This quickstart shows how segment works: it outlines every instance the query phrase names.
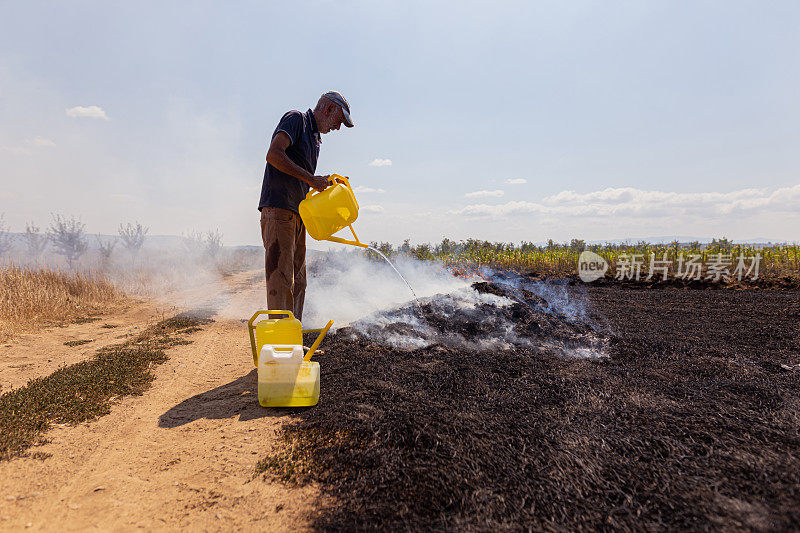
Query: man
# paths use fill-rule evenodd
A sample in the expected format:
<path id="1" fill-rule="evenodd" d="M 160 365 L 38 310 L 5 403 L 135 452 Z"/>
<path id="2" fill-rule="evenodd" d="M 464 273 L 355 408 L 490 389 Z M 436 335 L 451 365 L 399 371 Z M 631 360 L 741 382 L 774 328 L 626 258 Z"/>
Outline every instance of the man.
<path id="1" fill-rule="evenodd" d="M 290 111 L 283 116 L 273 134 L 266 158 L 267 163 L 264 175 L 260 203 L 262 240 L 265 248 L 265 262 L 267 293 L 267 309 L 291 310 L 298 320 L 302 319 L 306 285 L 305 242 L 306 232 L 298 210 L 299 203 L 304 199 L 311 186 L 321 192 L 328 187 L 328 176 L 315 176 L 322 135 L 340 128 L 342 124 L 353 128 L 349 104 L 341 94 L 332 90 L 321 96 L 315 108 L 306 112 Z"/>

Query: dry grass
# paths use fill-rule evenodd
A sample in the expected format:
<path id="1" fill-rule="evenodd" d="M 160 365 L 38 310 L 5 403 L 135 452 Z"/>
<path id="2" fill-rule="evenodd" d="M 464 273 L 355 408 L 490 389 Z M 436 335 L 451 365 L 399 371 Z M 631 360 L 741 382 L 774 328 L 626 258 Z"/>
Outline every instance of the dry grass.
<path id="1" fill-rule="evenodd" d="M 40 326 L 73 320 L 102 312 L 124 297 L 102 275 L 91 273 L 68 273 L 57 271 L 10 265 L 0 268 L 0 340 L 16 333 L 33 330 Z"/>

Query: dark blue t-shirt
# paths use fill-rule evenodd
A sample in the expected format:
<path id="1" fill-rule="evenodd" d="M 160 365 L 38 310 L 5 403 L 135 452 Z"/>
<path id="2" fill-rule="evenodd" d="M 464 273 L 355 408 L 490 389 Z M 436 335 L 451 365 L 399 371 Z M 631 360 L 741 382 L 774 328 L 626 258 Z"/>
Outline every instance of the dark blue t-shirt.
<path id="1" fill-rule="evenodd" d="M 295 163 L 312 174 L 315 174 L 320 147 L 321 137 L 312 111 L 310 108 L 305 114 L 295 110 L 287 112 L 282 118 L 272 135 L 272 140 L 279 131 L 285 132 L 292 141 L 286 151 L 287 156 Z M 305 198 L 310 186 L 304 181 L 283 172 L 267 163 L 265 170 L 260 201 L 258 209 L 265 207 L 274 207 L 286 209 L 298 213 L 299 203 Z"/>

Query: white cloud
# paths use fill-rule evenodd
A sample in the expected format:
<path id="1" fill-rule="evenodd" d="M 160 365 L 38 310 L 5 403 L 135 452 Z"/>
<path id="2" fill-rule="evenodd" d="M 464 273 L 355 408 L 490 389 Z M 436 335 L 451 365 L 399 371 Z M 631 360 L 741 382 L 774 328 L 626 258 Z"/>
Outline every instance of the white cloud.
<path id="1" fill-rule="evenodd" d="M 495 190 L 491 191 L 487 190 L 479 190 L 481 191 L 476 191 L 464 194 L 468 198 L 493 197 L 501 197 L 504 195 L 504 191 L 500 190 Z"/>
<path id="2" fill-rule="evenodd" d="M 385 210 L 382 206 L 378 205 L 365 205 L 360 207 L 360 211 L 362 212 L 373 213 L 383 213 L 386 211 Z"/>
<path id="3" fill-rule="evenodd" d="M 20 155 L 31 155 L 35 152 L 28 147 L 32 146 L 37 148 L 50 147 L 55 147 L 56 145 L 52 140 L 39 136 L 32 139 L 25 140 L 22 145 L 14 146 L 0 146 L 0 152 L 5 152 Z"/>
<path id="4" fill-rule="evenodd" d="M 56 145 L 52 140 L 39 136 L 38 136 L 28 142 L 38 147 L 55 147 Z"/>
<path id="5" fill-rule="evenodd" d="M 506 182 L 508 184 L 513 184 L 511 185 L 519 184 L 523 184 L 527 183 L 527 180 L 523 178 L 518 178 L 516 179 L 507 179 Z"/>
<path id="6" fill-rule="evenodd" d="M 31 155 L 32 153 L 30 149 L 24 147 L 18 146 L 0 146 L 0 152 L 5 152 L 13 154 L 22 155 Z"/>
<path id="7" fill-rule="evenodd" d="M 541 203 L 514 201 L 498 205 L 472 204 L 449 213 L 473 217 L 505 217 L 513 214 L 534 213 L 550 216 L 606 218 L 607 217 L 640 219 L 672 216 L 681 217 L 716 218 L 740 214 L 744 215 L 781 212 L 800 213 L 800 184 L 781 188 L 770 192 L 766 189 L 744 189 L 727 192 L 682 193 L 644 190 L 629 188 L 611 188 L 580 194 L 573 191 L 563 191 L 543 199 Z"/>
<path id="8" fill-rule="evenodd" d="M 450 211 L 450 214 L 472 217 L 503 217 L 513 214 L 530 213 L 534 213 L 543 211 L 543 205 L 522 201 L 512 201 L 507 203 L 498 205 L 476 204 L 466 206 L 462 209 Z"/>
<path id="9" fill-rule="evenodd" d="M 97 106 L 91 106 L 85 107 L 81 106 L 78 106 L 67 109 L 66 112 L 67 116 L 74 118 L 89 118 L 109 120 L 109 118 L 104 110 Z"/>
<path id="10" fill-rule="evenodd" d="M 669 209 L 673 211 L 690 212 L 703 210 L 709 213 L 724 214 L 742 209 L 749 210 L 780 204 L 784 198 L 792 196 L 793 192 L 800 190 L 800 185 L 793 187 L 779 189 L 770 194 L 764 189 L 744 189 L 727 192 L 684 193 L 642 190 L 633 188 L 608 188 L 579 195 L 573 191 L 562 191 L 552 196 L 543 199 L 543 203 L 556 208 L 587 208 L 600 214 L 614 214 Z"/>
<path id="11" fill-rule="evenodd" d="M 379 188 L 378 189 L 362 186 L 357 186 L 354 188 L 354 192 L 359 193 L 376 193 L 381 194 L 387 192 L 383 189 Z"/>
<path id="12" fill-rule="evenodd" d="M 381 167 L 386 166 L 390 166 L 392 165 L 392 161 L 390 159 L 386 158 L 387 159 L 376 158 L 369 163 L 369 166 Z"/>

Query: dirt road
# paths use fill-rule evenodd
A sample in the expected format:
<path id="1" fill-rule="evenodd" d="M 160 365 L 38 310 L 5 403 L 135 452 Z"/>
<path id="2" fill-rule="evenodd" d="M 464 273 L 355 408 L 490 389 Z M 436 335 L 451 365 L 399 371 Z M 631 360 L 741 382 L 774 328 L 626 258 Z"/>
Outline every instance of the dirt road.
<path id="1" fill-rule="evenodd" d="M 227 290 L 205 301 L 220 308 L 212 321 L 189 338 L 193 343 L 168 350 L 169 360 L 155 369 L 156 378 L 151 389 L 142 396 L 121 398 L 112 408 L 111 414 L 91 422 L 75 426 L 56 427 L 47 434 L 50 443 L 31 450 L 52 455 L 45 460 L 25 458 L 0 463 L 0 529 L 65 530 L 124 530 L 138 528 L 161 530 L 183 528 L 195 530 L 305 530 L 317 502 L 318 490 L 312 486 L 296 490 L 262 481 L 250 482 L 256 461 L 272 446 L 276 431 L 286 419 L 286 412 L 261 408 L 257 402 L 255 373 L 250 355 L 246 324 L 236 318 L 225 318 L 258 303 L 261 288 L 253 272 L 230 278 Z M 104 317 L 104 323 L 118 323 L 119 317 Z"/>

